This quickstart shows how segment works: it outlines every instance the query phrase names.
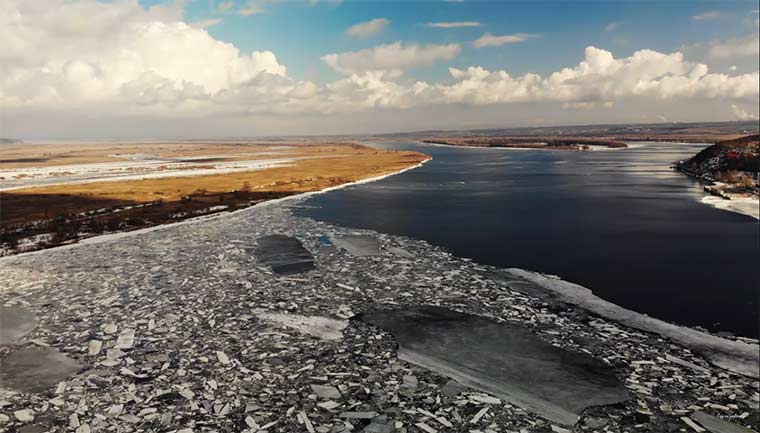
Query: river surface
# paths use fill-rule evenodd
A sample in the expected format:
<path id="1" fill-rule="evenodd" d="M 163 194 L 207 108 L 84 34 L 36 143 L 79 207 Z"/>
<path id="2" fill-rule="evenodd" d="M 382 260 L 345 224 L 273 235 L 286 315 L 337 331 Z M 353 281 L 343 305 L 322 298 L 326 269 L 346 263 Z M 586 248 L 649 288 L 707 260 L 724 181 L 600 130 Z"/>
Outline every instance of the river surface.
<path id="1" fill-rule="evenodd" d="M 758 337 L 758 298 L 760 291 L 760 236 L 758 220 L 699 203 L 704 194 L 698 182 L 668 168 L 671 162 L 688 158 L 707 144 L 633 143 L 631 148 L 582 152 L 448 147 L 412 142 L 374 143 L 369 144 L 385 148 L 415 150 L 431 155 L 433 159 L 420 168 L 381 180 L 311 197 L 297 213 L 331 223 L 417 238 L 446 248 L 454 254 L 491 265 L 522 268 L 555 275 L 590 288 L 601 297 L 628 308 L 672 322 L 753 337 Z"/>

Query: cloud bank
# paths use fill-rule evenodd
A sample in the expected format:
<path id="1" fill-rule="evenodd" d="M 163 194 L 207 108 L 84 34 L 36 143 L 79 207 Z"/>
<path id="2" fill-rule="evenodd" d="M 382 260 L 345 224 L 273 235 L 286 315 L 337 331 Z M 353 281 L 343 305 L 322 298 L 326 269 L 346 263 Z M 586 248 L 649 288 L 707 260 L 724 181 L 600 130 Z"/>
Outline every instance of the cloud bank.
<path id="1" fill-rule="evenodd" d="M 89 116 L 112 115 L 147 115 L 163 117 L 305 113 L 316 115 L 359 112 L 377 109 L 405 109 L 435 105 L 467 104 L 473 106 L 543 101 L 569 108 L 609 107 L 628 97 L 654 101 L 699 98 L 728 101 L 739 106 L 756 105 L 760 91 L 758 72 L 736 75 L 711 73 L 706 65 L 686 61 L 682 54 L 641 50 L 620 59 L 607 50 L 588 46 L 579 63 L 546 75 L 528 74 L 513 76 L 506 70 L 490 70 L 477 66 L 449 69 L 449 77 L 437 82 L 415 81 L 405 72 L 411 69 L 454 60 L 463 49 L 459 44 L 425 45 L 396 42 L 355 51 L 323 55 L 322 61 L 341 76 L 327 84 L 293 78 L 272 51 L 241 52 L 235 45 L 215 39 L 203 28 L 214 23 L 184 23 L 180 7 L 144 7 L 134 0 L 100 3 L 93 0 L 72 1 L 58 0 L 1 0 L 4 11 L 0 16 L 0 103 L 11 112 L 77 112 Z M 524 40 L 531 35 L 484 35 L 475 46 L 494 46 Z"/>
<path id="2" fill-rule="evenodd" d="M 369 71 L 392 71 L 399 72 L 412 67 L 425 66 L 430 65 L 440 60 L 451 60 L 462 50 L 458 44 L 437 45 L 433 44 L 425 45 L 410 44 L 405 45 L 400 42 L 396 42 L 392 44 L 382 45 L 357 51 L 337 54 L 333 53 L 323 56 L 322 60 L 335 70 L 341 73 L 348 74 L 359 73 Z"/>

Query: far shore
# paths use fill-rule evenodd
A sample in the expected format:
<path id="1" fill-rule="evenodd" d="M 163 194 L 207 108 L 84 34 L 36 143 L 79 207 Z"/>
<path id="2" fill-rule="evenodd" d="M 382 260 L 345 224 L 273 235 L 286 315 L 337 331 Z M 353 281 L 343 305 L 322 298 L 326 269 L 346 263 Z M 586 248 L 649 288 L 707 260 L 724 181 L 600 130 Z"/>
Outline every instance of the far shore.
<path id="1" fill-rule="evenodd" d="M 598 146 L 610 148 L 626 148 L 627 144 L 621 141 L 613 140 L 591 138 L 571 137 L 497 137 L 484 136 L 484 137 L 444 138 L 426 138 L 421 140 L 423 143 L 465 147 L 507 148 L 539 150 L 590 150 L 592 146 Z"/>

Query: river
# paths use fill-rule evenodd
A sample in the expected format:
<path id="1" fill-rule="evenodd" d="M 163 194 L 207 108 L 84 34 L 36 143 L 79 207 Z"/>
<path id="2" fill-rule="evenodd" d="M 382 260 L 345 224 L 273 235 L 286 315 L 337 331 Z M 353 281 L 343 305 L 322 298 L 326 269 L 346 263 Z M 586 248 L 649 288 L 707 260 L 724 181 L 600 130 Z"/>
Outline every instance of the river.
<path id="1" fill-rule="evenodd" d="M 699 202 L 704 195 L 700 183 L 668 168 L 671 162 L 687 158 L 708 145 L 704 144 L 656 143 L 632 143 L 629 149 L 585 151 L 493 149 L 439 146 L 410 142 L 368 142 L 382 148 L 415 150 L 431 155 L 433 159 L 420 168 L 371 183 L 358 185 L 311 197 L 297 213 L 322 221 L 422 239 L 480 263 L 506 267 L 516 267 L 552 274 L 592 289 L 597 295 L 623 306 L 671 322 L 752 337 L 758 337 L 758 295 L 760 288 L 759 222 L 751 217 L 720 210 Z"/>

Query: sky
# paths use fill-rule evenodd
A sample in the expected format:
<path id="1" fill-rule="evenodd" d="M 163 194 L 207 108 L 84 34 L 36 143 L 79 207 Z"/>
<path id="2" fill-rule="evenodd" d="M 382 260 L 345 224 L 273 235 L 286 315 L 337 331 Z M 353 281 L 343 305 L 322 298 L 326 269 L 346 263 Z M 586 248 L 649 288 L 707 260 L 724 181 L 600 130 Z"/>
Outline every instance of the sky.
<path id="1" fill-rule="evenodd" d="M 757 120 L 760 94 L 757 1 L 440 1 L 126 0 L 0 0 L 0 136 L 27 139 L 197 137 L 378 133 L 434 129 L 461 129 L 578 124 L 746 120 Z"/>

